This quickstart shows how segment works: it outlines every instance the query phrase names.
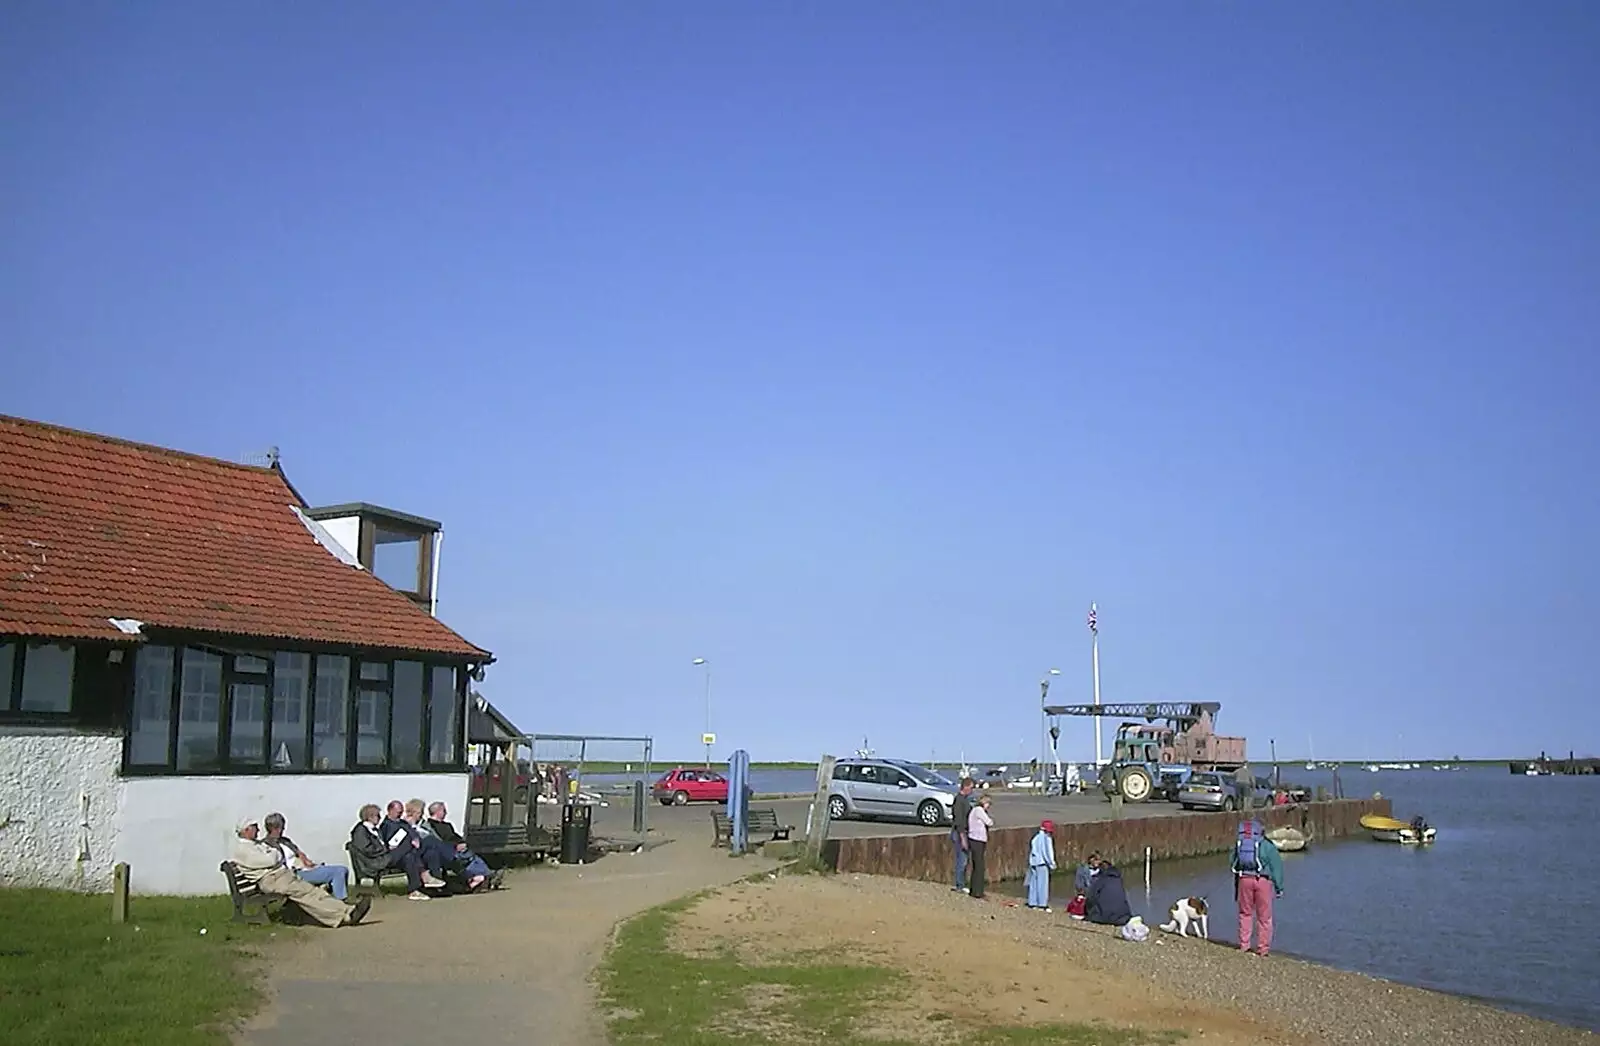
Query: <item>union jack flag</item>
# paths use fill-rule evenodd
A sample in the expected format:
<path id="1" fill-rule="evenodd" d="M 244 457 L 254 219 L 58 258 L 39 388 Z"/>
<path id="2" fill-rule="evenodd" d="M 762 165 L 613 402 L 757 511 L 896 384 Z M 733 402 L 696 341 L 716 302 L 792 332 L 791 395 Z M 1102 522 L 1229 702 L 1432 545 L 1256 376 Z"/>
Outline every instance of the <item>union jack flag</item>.
<path id="1" fill-rule="evenodd" d="M 1097 614 L 1096 605 L 1092 603 L 1087 616 L 1087 625 L 1090 631 L 1097 635 L 1098 630 L 1097 625 Z"/>

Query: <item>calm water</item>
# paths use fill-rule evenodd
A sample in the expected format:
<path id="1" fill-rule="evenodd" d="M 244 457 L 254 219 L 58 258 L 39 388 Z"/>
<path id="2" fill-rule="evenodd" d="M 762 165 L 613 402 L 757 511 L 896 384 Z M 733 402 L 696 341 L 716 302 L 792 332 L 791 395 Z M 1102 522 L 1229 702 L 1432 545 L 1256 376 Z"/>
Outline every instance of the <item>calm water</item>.
<path id="1" fill-rule="evenodd" d="M 1432 847 L 1412 848 L 1360 838 L 1314 844 L 1305 851 L 1284 855 L 1286 891 L 1275 907 L 1274 951 L 1411 984 L 1472 997 L 1567 1024 L 1600 1031 L 1600 947 L 1594 935 L 1600 916 L 1594 870 L 1600 863 L 1600 833 L 1595 830 L 1593 810 L 1600 801 L 1600 777 L 1519 777 L 1486 768 L 1456 772 L 1340 770 L 1347 797 L 1383 792 L 1403 820 L 1421 812 L 1439 831 Z M 1212 903 L 1211 937 L 1236 941 L 1236 916 L 1226 858 L 1218 857 L 1156 863 L 1147 896 L 1142 866 L 1122 869 L 1133 907 L 1152 927 L 1166 921 L 1166 908 L 1178 896 L 1205 895 Z M 1330 785 L 1331 773 L 1284 770 L 1284 781 Z"/>

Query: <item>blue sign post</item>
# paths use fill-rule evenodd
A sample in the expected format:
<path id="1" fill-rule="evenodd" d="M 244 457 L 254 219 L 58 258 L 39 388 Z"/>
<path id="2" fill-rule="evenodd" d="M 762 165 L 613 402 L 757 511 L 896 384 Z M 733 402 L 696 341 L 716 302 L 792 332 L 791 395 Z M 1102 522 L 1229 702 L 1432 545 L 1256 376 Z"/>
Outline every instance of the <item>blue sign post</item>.
<path id="1" fill-rule="evenodd" d="M 730 851 L 737 856 L 747 851 L 749 789 L 749 754 L 742 749 L 734 752 L 729 763 L 728 813 L 731 827 L 730 838 Z"/>

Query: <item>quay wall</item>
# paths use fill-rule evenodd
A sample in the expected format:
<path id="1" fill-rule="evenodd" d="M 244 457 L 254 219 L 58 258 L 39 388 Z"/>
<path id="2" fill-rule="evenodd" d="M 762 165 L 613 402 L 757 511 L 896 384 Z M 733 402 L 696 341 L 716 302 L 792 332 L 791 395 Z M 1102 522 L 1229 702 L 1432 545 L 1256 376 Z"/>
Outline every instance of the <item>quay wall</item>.
<path id="1" fill-rule="evenodd" d="M 1130 867 L 1142 861 L 1148 845 L 1155 860 L 1225 853 L 1232 849 L 1241 815 L 1237 813 L 1181 813 L 1175 810 L 1173 815 L 1057 824 L 1054 835 L 1058 866 L 1067 870 L 1095 851 L 1118 865 Z M 829 839 L 836 870 L 926 881 L 944 881 L 950 876 L 951 854 L 948 833 Z M 1358 820 L 1368 814 L 1392 815 L 1390 799 L 1334 800 L 1257 809 L 1252 814 L 1268 828 L 1295 827 L 1320 840 L 1364 834 Z M 1037 827 L 991 829 L 986 858 L 989 881 L 1020 879 L 1026 875 L 1029 848 Z"/>

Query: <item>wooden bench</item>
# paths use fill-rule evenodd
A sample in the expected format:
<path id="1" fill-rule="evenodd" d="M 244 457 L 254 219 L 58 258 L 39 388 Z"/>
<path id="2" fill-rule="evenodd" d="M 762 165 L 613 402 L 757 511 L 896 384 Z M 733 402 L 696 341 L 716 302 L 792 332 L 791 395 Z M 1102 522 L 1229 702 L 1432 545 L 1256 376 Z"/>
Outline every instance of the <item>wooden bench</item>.
<path id="1" fill-rule="evenodd" d="M 241 878 L 233 861 L 222 861 L 219 867 L 227 882 L 233 907 L 232 922 L 266 924 L 279 913 L 287 898 L 279 895 L 264 892 L 255 884 Z"/>
<path id="2" fill-rule="evenodd" d="M 753 840 L 756 835 L 770 834 L 770 841 L 787 840 L 793 830 L 793 826 L 781 825 L 774 810 L 770 808 L 752 808 L 748 810 L 747 823 L 747 840 Z M 711 814 L 714 832 L 713 847 L 731 846 L 732 820 L 725 812 L 713 810 Z"/>
<path id="3" fill-rule="evenodd" d="M 531 838 L 527 824 L 491 826 L 467 826 L 463 836 L 469 849 L 480 856 L 527 855 L 538 855 L 547 852 L 547 847 Z"/>
<path id="4" fill-rule="evenodd" d="M 364 875 L 358 871 L 357 854 L 352 844 L 347 843 L 346 849 L 350 859 L 350 891 L 354 896 L 380 897 L 382 893 L 381 884 L 384 879 L 405 878 L 406 874 L 403 868 L 396 866 L 386 866 L 375 875 Z"/>

